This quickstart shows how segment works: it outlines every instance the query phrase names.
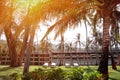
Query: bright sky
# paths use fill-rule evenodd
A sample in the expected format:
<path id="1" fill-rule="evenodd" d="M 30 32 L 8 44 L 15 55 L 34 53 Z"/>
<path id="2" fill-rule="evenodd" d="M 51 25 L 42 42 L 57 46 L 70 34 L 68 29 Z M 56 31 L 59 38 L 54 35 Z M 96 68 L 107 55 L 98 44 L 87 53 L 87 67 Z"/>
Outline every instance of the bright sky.
<path id="1" fill-rule="evenodd" d="M 78 32 L 79 34 L 80 32 L 80 39 L 82 42 L 86 42 L 86 30 L 84 24 L 79 25 L 81 24 L 77 25 L 80 27 L 73 29 L 75 30 L 69 29 L 65 32 L 64 37 L 65 42 L 74 42 L 76 40 Z M 39 25 L 42 26 L 39 30 L 38 28 L 35 38 L 35 40 L 33 41 L 37 42 L 38 40 L 38 42 L 42 39 L 44 35 L 47 30 L 47 27 L 45 25 L 41 24 Z M 48 37 L 51 42 L 55 44 L 60 43 L 60 39 L 61 40 L 59 36 L 56 40 L 52 39 L 54 38 L 54 32 L 51 32 Z M 92 34 L 90 31 L 90 27 L 88 30 L 89 35 L 88 33 L 88 35 L 89 37 L 91 33 Z M 44 26 L 44 27 L 43 28 L 43 26 Z"/>
<path id="2" fill-rule="evenodd" d="M 86 42 L 86 30 L 84 24 L 82 24 L 80 25 L 82 26 L 78 25 L 80 27 L 73 29 L 75 30 L 69 29 L 67 30 L 64 35 L 65 42 L 74 42 L 76 40 L 78 32 L 79 34 L 80 32 L 80 39 L 82 42 Z M 41 28 L 36 31 L 36 33 L 35 37 L 34 42 L 39 43 L 40 41 L 43 37 L 47 30 L 47 26 L 46 26 L 42 24 L 39 25 L 42 26 Z M 54 38 L 54 32 L 51 32 L 48 37 L 51 42 L 55 44 L 56 44 L 60 43 L 60 39 L 61 40 L 59 36 L 56 40 L 52 39 Z M 90 29 L 88 29 L 88 35 L 89 37 L 91 33 L 92 34 L 92 32 L 90 32 Z M 5 36 L 3 35 L 1 35 L 1 39 L 5 39 Z"/>

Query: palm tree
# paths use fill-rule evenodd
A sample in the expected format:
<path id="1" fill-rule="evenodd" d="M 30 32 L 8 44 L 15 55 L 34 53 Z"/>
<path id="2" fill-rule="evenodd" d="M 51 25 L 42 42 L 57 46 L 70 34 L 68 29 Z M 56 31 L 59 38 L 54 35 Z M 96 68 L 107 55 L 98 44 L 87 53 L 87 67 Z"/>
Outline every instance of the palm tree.
<path id="1" fill-rule="evenodd" d="M 97 8 L 93 6 L 100 5 L 99 4 L 97 1 L 95 2 L 91 0 L 91 2 L 86 0 L 86 1 L 81 2 L 78 0 L 74 1 L 76 0 L 71 0 L 71 3 L 70 1 L 68 2 L 69 1 L 64 1 L 64 3 L 61 1 L 59 2 L 59 6 L 54 6 L 58 9 L 60 9 L 59 11 L 62 9 L 62 11 L 64 11 L 64 14 L 61 15 L 63 15 L 62 18 L 59 19 L 55 24 L 50 27 L 45 35 L 46 37 L 54 28 L 56 31 L 56 33 L 55 38 L 56 36 L 56 35 L 60 35 L 60 34 L 65 32 L 67 28 L 72 28 L 74 29 L 78 23 L 83 22 L 84 20 L 85 24 L 86 24 L 90 23 L 91 25 L 90 20 L 89 22 L 89 17 L 91 18 L 95 16 L 93 15 L 91 15 L 95 12 L 94 8 L 95 9 Z M 67 8 L 61 9 L 64 7 L 60 5 L 68 5 L 65 7 Z M 86 26 L 86 34 L 87 32 L 87 24 Z M 45 38 L 44 36 L 43 40 Z M 56 0 L 51 0 L 54 1 Z M 87 33 L 86 36 L 87 38 Z M 70 6 L 71 4 L 71 8 Z M 93 5 L 92 4 L 93 2 Z M 64 10 L 65 9 L 65 12 Z"/>
<path id="2" fill-rule="evenodd" d="M 120 1 L 118 0 L 109 0 L 111 1 L 105 0 L 68 0 L 48 0 L 38 3 L 38 5 L 34 6 L 30 11 L 29 15 L 26 17 L 31 20 L 30 21 L 26 20 L 22 20 L 26 22 L 23 24 L 24 28 L 25 26 L 27 27 L 29 26 L 31 27 L 32 25 L 37 24 L 42 20 L 49 19 L 49 17 L 56 17 L 58 18 L 56 22 L 56 23 L 51 26 L 50 27 L 45 35 L 46 37 L 54 28 L 56 33 L 55 37 L 58 35 L 63 34 L 67 29 L 68 28 L 72 28 L 74 29 L 78 23 L 85 21 L 85 25 L 87 22 L 90 26 L 92 25 L 96 25 L 96 22 L 101 21 L 99 20 L 103 21 L 103 44 L 102 52 L 103 50 L 102 58 L 100 63 L 99 68 L 98 70 L 102 73 L 106 75 L 108 72 L 108 55 L 109 37 L 109 26 L 110 28 L 112 21 L 110 20 L 113 20 L 113 22 L 117 22 L 115 21 L 114 20 L 114 15 L 112 18 L 111 16 L 115 7 Z M 17 39 L 15 39 L 19 37 L 17 36 L 16 38 L 16 35 L 12 33 L 11 28 L 12 30 L 11 24 L 13 24 L 12 20 L 13 16 L 12 15 L 14 10 L 13 7 L 12 3 L 11 2 L 11 6 L 5 6 L 6 2 L 5 4 L 4 0 L 1 0 L 0 4 L 0 11 L 2 12 L 0 15 L 0 28 L 2 24 L 3 25 L 4 31 L 6 35 L 9 48 L 9 52 L 12 54 L 10 55 L 14 54 L 14 59 L 11 55 L 11 59 L 13 63 L 15 61 L 14 67 L 15 66 L 16 66 L 18 60 L 17 59 L 17 52 L 15 48 L 16 44 L 13 42 L 16 42 Z M 27 22 L 31 24 L 27 25 L 27 26 L 25 24 L 25 23 L 27 24 Z M 105 63 L 105 65 L 102 65 L 102 63 Z M 45 38 L 44 36 L 43 40 Z M 9 14 L 11 15 L 6 15 Z M 26 32 L 28 32 L 27 30 Z"/>
<path id="3" fill-rule="evenodd" d="M 21 64 L 23 57 L 23 56 L 25 52 L 27 41 L 28 39 L 29 27 L 30 29 L 29 25 L 35 26 L 30 28 L 32 28 L 30 32 L 35 29 L 34 28 L 36 29 L 36 24 L 38 24 L 37 20 L 36 23 L 32 18 L 32 16 L 28 22 L 28 19 L 27 19 L 29 15 L 28 16 L 27 14 L 24 18 L 23 22 L 22 22 L 18 20 L 19 21 L 18 23 L 14 20 L 16 16 L 14 16 L 14 13 L 17 12 L 19 13 L 21 11 L 17 11 L 21 8 L 18 6 L 17 6 L 18 8 L 15 7 L 16 4 L 20 4 L 16 2 L 18 1 L 14 2 L 13 0 L 4 1 L 6 0 L 1 0 L 0 3 L 1 4 L 0 8 L 1 12 L 0 17 L 1 15 L 0 20 L 0 27 L 3 28 L 7 41 L 9 49 L 10 56 L 11 60 L 11 64 L 10 65 L 11 67 L 15 67 L 21 65 Z M 19 38 L 19 37 L 24 30 L 25 34 L 23 41 L 22 46 L 20 53 L 20 60 L 18 60 L 18 56 L 19 54 L 17 50 L 16 49 L 16 43 Z M 23 15 L 20 15 L 20 19 L 23 19 Z M 26 25 L 29 23 L 30 23 L 32 24 Z M 31 22 L 34 22 L 33 25 Z M 25 11 L 25 13 L 29 13 L 27 12 Z M 32 15 L 32 11 L 31 13 L 30 15 Z M 32 32 L 34 35 L 34 31 Z M 16 25 L 13 24 L 18 24 Z M 33 21 L 30 21 L 31 20 Z M 25 27 L 26 26 L 28 27 Z"/>
<path id="4" fill-rule="evenodd" d="M 25 62 L 23 74 L 27 73 L 28 71 L 29 73 L 29 67 L 30 63 L 29 65 L 30 59 L 30 54 L 32 53 L 33 41 L 35 33 L 35 29 L 37 28 L 33 28 L 32 32 L 30 32 L 30 39 L 28 43 L 27 50 L 26 49 L 27 53 L 26 51 Z M 36 26 L 31 26 L 34 27 Z"/>
<path id="5" fill-rule="evenodd" d="M 102 75 L 106 78 L 104 79 L 109 79 L 107 78 L 108 76 L 108 66 L 107 68 L 108 64 L 108 60 L 109 46 L 109 39 L 110 41 L 109 36 L 109 27 L 110 27 L 112 23 L 111 20 L 113 21 L 115 20 L 113 18 L 111 19 L 111 16 L 113 12 L 114 7 L 115 9 L 116 4 L 116 1 L 111 2 L 113 1 L 112 0 L 110 1 L 106 1 L 104 0 L 101 2 L 105 4 L 101 6 L 101 14 L 103 18 L 103 35 L 102 50 L 102 54 L 101 59 L 98 70 L 99 71 L 105 75 Z M 118 3 L 120 3 L 120 1 L 117 2 Z M 112 27 L 114 27 L 113 25 Z"/>
<path id="6" fill-rule="evenodd" d="M 16 40 L 14 36 L 14 34 L 13 34 L 11 29 L 14 23 L 13 20 L 12 16 L 14 7 L 13 8 L 13 3 L 9 1 L 7 1 L 7 2 L 3 0 L 1 0 L 0 4 L 1 2 L 2 4 L 2 6 L 0 6 L 1 11 L 1 15 L 2 14 L 0 19 L 0 23 L 3 29 L 6 36 L 9 49 L 10 56 L 11 60 L 11 67 L 16 66 L 17 66 L 18 57 L 17 52 L 15 48 L 16 42 L 15 44 Z M 8 2 L 7 6 L 6 4 Z M 14 55 L 15 56 L 12 55 L 13 53 Z"/>
<path id="7" fill-rule="evenodd" d="M 62 31 L 64 34 L 64 32 L 68 27 L 67 23 L 68 24 L 70 25 L 71 23 L 74 24 L 77 22 L 80 22 L 80 20 L 84 20 L 86 23 L 86 21 L 92 25 L 95 26 L 98 21 L 102 21 L 103 23 L 103 32 L 102 49 L 102 58 L 100 62 L 100 64 L 98 70 L 99 71 L 103 74 L 103 77 L 104 75 L 106 80 L 108 76 L 108 54 L 109 48 L 108 50 L 109 42 L 109 27 L 110 27 L 112 23 L 111 20 L 115 21 L 113 20 L 115 19 L 111 17 L 111 16 L 116 5 L 116 4 L 120 3 L 120 1 L 118 0 L 109 0 L 111 1 L 105 0 L 87 0 L 82 2 L 81 0 L 81 2 L 77 0 L 75 1 L 76 0 L 71 0 L 71 3 L 70 1 L 66 4 L 65 3 L 68 1 L 65 1 L 64 4 L 64 5 L 67 5 L 66 6 L 65 10 L 66 10 L 63 15 L 61 19 L 59 20 L 53 25 L 49 28 L 45 36 L 54 29 L 56 29 L 57 32 L 55 32 L 59 35 Z M 54 6 L 59 10 L 58 12 L 60 12 L 61 8 L 63 12 L 64 10 L 60 5 L 63 5 L 63 2 L 64 1 L 59 1 L 62 3 L 59 3 L 59 6 Z M 71 6 L 69 10 L 68 5 L 72 5 Z M 75 4 L 76 2 L 78 4 Z M 102 64 L 104 63 L 105 65 Z M 53 1 L 55 0 L 51 0 Z M 72 4 L 73 2 L 74 4 Z M 78 5 L 79 3 L 79 7 Z M 57 12 L 57 10 L 55 11 Z M 73 27 L 72 25 L 71 27 Z M 90 6 L 87 6 L 88 5 Z"/>
<path id="8" fill-rule="evenodd" d="M 70 52 L 73 50 L 74 50 L 72 42 L 65 42 L 64 46 L 65 44 L 65 51 Z M 76 49 L 76 46 L 75 47 Z"/>
<path id="9" fill-rule="evenodd" d="M 81 47 L 80 34 L 79 32 L 76 37 L 77 37 L 75 42 L 75 46 L 78 51 L 79 51 L 79 50 Z"/>
<path id="10" fill-rule="evenodd" d="M 48 53 L 51 48 L 51 46 L 52 44 L 48 38 L 47 36 L 45 40 L 40 42 L 39 47 L 39 48 L 42 52 L 43 53 Z"/>

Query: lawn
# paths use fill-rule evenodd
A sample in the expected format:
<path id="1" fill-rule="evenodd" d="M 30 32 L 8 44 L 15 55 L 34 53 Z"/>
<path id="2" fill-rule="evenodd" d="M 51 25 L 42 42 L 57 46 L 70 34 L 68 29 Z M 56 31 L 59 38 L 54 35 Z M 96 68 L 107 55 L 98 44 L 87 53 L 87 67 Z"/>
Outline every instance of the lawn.
<path id="1" fill-rule="evenodd" d="M 2 77 L 11 75 L 13 73 L 17 73 L 22 74 L 23 68 L 23 67 L 12 68 L 8 66 L 0 66 L 0 80 L 1 80 Z M 120 80 L 120 66 L 117 66 L 117 69 L 119 70 L 116 71 L 111 68 L 111 66 L 109 66 L 109 70 L 110 80 Z M 47 69 L 41 66 L 30 66 L 30 71 L 33 71 L 35 69 L 40 68 Z M 58 67 L 61 68 L 64 70 L 70 70 L 73 68 L 66 68 L 63 66 Z M 91 68 L 96 70 L 98 67 L 99 66 L 88 66 Z M 83 68 L 87 68 L 87 66 L 80 66 Z M 49 66 L 48 69 L 50 68 Z M 56 68 L 58 68 L 57 66 Z"/>

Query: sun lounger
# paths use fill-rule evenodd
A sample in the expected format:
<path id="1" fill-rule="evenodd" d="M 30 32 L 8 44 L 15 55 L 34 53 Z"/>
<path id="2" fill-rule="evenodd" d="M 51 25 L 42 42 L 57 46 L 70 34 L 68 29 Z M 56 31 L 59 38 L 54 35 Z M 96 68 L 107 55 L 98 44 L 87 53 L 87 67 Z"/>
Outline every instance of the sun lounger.
<path id="1" fill-rule="evenodd" d="M 56 67 L 57 64 L 54 62 L 52 62 L 51 65 L 51 67 Z"/>
<path id="2" fill-rule="evenodd" d="M 49 65 L 46 61 L 43 65 L 44 67 L 48 67 Z"/>
<path id="3" fill-rule="evenodd" d="M 68 67 L 66 68 L 71 67 L 70 64 L 71 63 L 65 63 L 65 67 Z"/>
<path id="4" fill-rule="evenodd" d="M 74 68 L 75 67 L 78 67 L 80 65 L 77 63 L 73 63 Z"/>

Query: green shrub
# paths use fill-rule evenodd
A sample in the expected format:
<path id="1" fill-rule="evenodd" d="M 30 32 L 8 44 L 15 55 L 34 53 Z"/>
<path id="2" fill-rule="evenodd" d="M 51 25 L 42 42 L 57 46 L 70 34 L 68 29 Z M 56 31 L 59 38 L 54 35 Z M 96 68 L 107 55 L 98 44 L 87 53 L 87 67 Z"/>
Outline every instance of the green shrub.
<path id="1" fill-rule="evenodd" d="M 2 79 L 5 80 L 22 80 L 22 75 L 17 73 L 14 73 L 9 76 L 6 76 Z"/>
<path id="2" fill-rule="evenodd" d="M 102 76 L 99 72 L 92 69 L 88 67 L 89 68 L 84 69 L 84 73 L 83 74 L 84 80 L 102 80 L 101 76 Z"/>
<path id="3" fill-rule="evenodd" d="M 57 69 L 43 70 L 39 68 L 40 69 L 35 69 L 35 71 L 30 72 L 26 74 L 25 74 L 23 79 L 26 80 L 63 80 L 64 78 L 64 74 L 63 70 L 59 68 Z"/>
<path id="4" fill-rule="evenodd" d="M 101 78 L 101 74 L 98 72 L 90 68 L 89 67 L 84 69 L 80 67 L 78 68 L 73 68 L 72 70 L 68 71 L 64 71 L 60 68 L 54 69 L 55 68 L 51 69 L 48 69 L 44 70 L 39 68 L 40 69 L 35 69 L 35 71 L 30 72 L 23 76 L 25 77 L 22 79 L 27 80 L 104 80 Z"/>
<path id="5" fill-rule="evenodd" d="M 46 75 L 45 71 L 40 68 L 38 69 L 34 69 L 36 70 L 25 74 L 23 78 L 23 80 L 46 80 Z"/>
<path id="6" fill-rule="evenodd" d="M 83 78 L 83 72 L 82 68 L 74 68 L 70 71 L 67 71 L 64 76 L 64 79 L 67 80 L 82 80 Z"/>
<path id="7" fill-rule="evenodd" d="M 60 68 L 56 69 L 53 69 L 47 72 L 48 74 L 47 75 L 47 79 L 45 80 L 64 80 L 64 71 Z"/>
<path id="8" fill-rule="evenodd" d="M 84 69 L 80 67 L 79 68 L 75 68 L 71 71 L 67 71 L 65 75 L 63 76 L 65 76 L 65 80 L 104 80 L 101 78 L 101 74 L 100 73 L 96 71 L 91 69 L 92 68 L 87 67 L 89 68 Z"/>

